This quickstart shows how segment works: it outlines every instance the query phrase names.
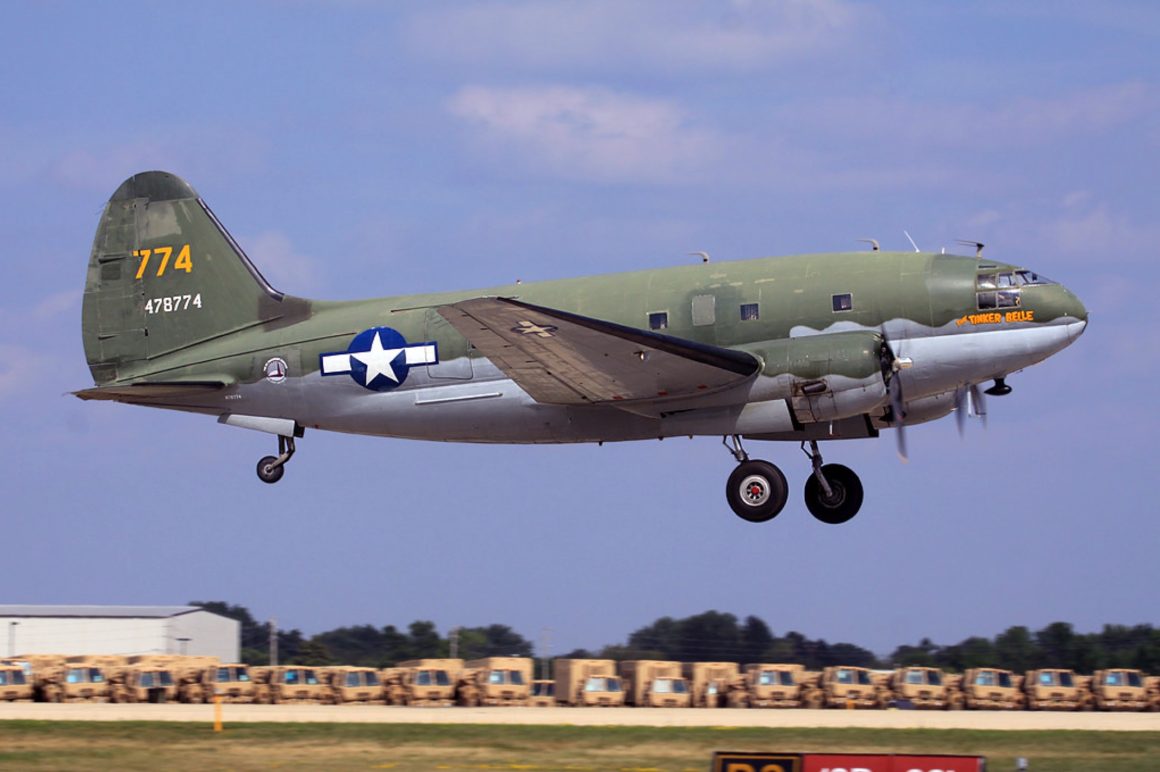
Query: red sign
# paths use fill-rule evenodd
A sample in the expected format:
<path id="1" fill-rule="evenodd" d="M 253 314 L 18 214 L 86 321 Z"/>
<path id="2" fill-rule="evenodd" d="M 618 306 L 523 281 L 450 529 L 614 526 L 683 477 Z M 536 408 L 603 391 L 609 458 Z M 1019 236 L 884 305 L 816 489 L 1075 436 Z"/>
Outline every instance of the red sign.
<path id="1" fill-rule="evenodd" d="M 980 756 L 949 756 L 873 754 L 802 754 L 802 772 L 985 772 L 985 762 Z"/>

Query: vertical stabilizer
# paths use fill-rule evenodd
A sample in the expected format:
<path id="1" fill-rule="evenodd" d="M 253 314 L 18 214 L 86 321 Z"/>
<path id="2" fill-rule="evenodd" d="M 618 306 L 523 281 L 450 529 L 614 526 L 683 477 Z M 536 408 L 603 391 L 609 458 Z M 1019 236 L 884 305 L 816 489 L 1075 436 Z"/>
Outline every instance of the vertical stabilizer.
<path id="1" fill-rule="evenodd" d="M 174 174 L 154 171 L 137 174 L 125 181 L 111 197 L 100 220 L 89 261 L 83 306 L 83 334 L 86 356 L 96 384 L 100 385 L 147 373 L 156 359 L 200 343 L 284 317 L 295 299 L 285 297 L 268 284 L 191 186 Z"/>

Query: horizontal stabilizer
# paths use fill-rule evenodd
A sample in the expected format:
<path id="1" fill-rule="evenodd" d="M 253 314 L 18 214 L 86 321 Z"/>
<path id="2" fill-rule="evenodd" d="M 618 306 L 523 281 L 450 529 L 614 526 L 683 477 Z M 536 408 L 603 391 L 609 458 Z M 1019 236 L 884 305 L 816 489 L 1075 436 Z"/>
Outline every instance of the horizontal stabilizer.
<path id="1" fill-rule="evenodd" d="M 97 387 L 74 392 L 74 395 L 83 400 L 95 400 L 114 401 L 135 404 L 151 404 L 189 397 L 194 397 L 221 390 L 232 384 L 232 379 L 209 380 L 157 382 L 147 382 Z"/>
<path id="2" fill-rule="evenodd" d="M 477 298 L 439 307 L 438 312 L 475 347 L 538 402 L 549 404 L 616 404 L 673 399 L 708 394 L 743 383 L 758 372 L 762 364 L 750 354 L 699 343 L 506 298 Z"/>

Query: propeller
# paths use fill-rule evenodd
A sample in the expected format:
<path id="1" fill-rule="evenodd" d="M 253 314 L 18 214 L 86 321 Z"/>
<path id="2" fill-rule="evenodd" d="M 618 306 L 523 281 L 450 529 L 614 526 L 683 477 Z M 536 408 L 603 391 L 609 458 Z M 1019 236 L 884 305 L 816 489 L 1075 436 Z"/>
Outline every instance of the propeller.
<path id="1" fill-rule="evenodd" d="M 965 417 L 969 415 L 980 418 L 985 430 L 987 418 L 986 407 L 983 394 L 978 385 L 973 383 L 966 386 L 960 386 L 954 393 L 956 425 L 961 437 L 964 433 L 964 425 Z"/>
<path id="2" fill-rule="evenodd" d="M 908 461 L 908 454 L 905 433 L 905 402 L 900 371 L 911 367 L 913 363 L 911 359 L 901 356 L 901 345 L 896 353 L 887 336 L 884 324 L 880 332 L 883 342 L 881 357 L 883 372 L 887 382 L 887 390 L 890 401 L 891 417 L 890 423 L 894 426 L 896 433 L 898 456 L 904 463 Z"/>

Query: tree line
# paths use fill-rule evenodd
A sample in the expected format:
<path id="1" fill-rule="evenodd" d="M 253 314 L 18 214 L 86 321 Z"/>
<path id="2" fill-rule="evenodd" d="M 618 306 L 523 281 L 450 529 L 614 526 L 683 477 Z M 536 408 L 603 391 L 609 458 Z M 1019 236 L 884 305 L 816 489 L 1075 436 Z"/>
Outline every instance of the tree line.
<path id="1" fill-rule="evenodd" d="M 1137 668 L 1160 675 L 1160 630 L 1150 625 L 1105 625 L 1100 632 L 1078 633 L 1069 622 L 1055 622 L 1037 631 L 1016 625 L 991 638 L 972 636 L 956 644 L 940 645 L 925 637 L 915 645 L 901 644 L 885 659 L 856 644 L 812 639 L 794 630 L 777 636 L 761 618 L 751 615 L 742 620 L 730 613 L 710 611 L 680 619 L 663 617 L 631 633 L 626 641 L 594 650 L 579 649 L 559 655 L 568 658 L 653 659 L 685 661 L 762 662 L 800 663 L 812 671 L 839 664 L 880 669 L 912 665 L 932 666 L 955 672 L 984 665 L 1019 671 L 1045 667 L 1069 668 L 1086 674 L 1107 667 Z M 403 630 L 391 624 L 380 628 L 372 625 L 344 626 L 307 637 L 297 629 L 277 631 L 278 660 L 282 664 L 323 665 L 340 664 L 385 668 L 409 659 L 457 656 L 466 659 L 494 656 L 534 657 L 534 645 L 507 625 L 456 628 L 443 637 L 431 621 L 416 620 Z M 252 665 L 269 664 L 270 627 L 256 620 L 247 608 L 220 601 L 195 601 L 190 604 L 241 622 L 241 659 Z"/>

